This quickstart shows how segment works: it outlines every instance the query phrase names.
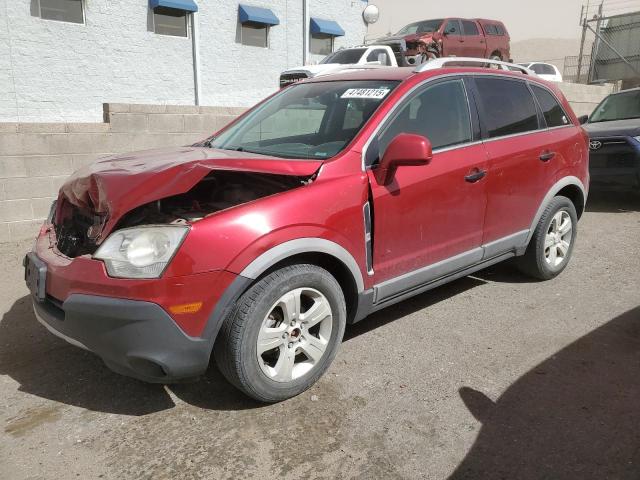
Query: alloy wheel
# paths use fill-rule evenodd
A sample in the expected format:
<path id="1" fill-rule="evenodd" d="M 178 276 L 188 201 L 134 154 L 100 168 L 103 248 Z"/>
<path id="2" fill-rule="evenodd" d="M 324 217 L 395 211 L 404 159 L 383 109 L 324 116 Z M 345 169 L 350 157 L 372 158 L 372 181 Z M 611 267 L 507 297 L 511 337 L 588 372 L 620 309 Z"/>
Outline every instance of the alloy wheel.
<path id="1" fill-rule="evenodd" d="M 546 262 L 553 267 L 557 267 L 563 263 L 568 255 L 572 238 L 572 229 L 573 227 L 571 218 L 568 212 L 564 210 L 559 210 L 553 217 L 545 238 L 544 250 Z"/>
<path id="2" fill-rule="evenodd" d="M 310 371 L 319 363 L 328 347 L 333 325 L 331 307 L 326 297 L 320 291 L 310 288 L 298 288 L 283 295 L 271 308 L 262 323 L 257 340 L 257 350 L 258 362 L 263 373 L 272 380 L 279 382 L 289 382 L 301 377 Z"/>

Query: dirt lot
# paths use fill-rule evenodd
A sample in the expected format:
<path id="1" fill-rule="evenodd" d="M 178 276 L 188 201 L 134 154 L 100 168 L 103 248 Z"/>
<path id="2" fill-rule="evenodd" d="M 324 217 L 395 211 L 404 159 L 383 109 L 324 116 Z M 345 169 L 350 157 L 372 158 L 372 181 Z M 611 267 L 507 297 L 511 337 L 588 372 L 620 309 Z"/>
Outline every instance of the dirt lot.
<path id="1" fill-rule="evenodd" d="M 331 370 L 311 391 L 278 405 L 263 406 L 246 399 L 227 384 L 213 366 L 202 382 L 165 387 L 145 384 L 110 373 L 97 357 L 57 340 L 35 321 L 22 279 L 21 258 L 30 243 L 0 245 L 0 381 L 0 479 L 132 478 L 291 478 L 568 479 L 640 479 L 640 197 L 603 195 L 593 198 L 580 226 L 578 242 L 571 265 L 558 279 L 544 283 L 530 282 L 505 264 L 458 281 L 381 312 L 347 330 L 345 341 Z"/>

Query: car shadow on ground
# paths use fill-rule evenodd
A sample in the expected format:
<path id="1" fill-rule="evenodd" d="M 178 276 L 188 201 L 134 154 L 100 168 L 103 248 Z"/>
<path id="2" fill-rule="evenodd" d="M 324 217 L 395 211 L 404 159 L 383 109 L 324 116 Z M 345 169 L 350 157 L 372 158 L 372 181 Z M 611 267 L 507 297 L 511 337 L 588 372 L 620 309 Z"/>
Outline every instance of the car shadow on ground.
<path id="1" fill-rule="evenodd" d="M 18 390 L 43 398 L 93 411 L 138 416 L 173 408 L 175 404 L 164 386 L 146 383 L 111 372 L 96 355 L 68 344 L 50 333 L 34 318 L 30 296 L 24 296 L 16 301 L 0 322 L 0 375 L 7 375 L 20 384 Z M 254 408 L 262 405 L 248 399 L 228 384 L 213 365 L 204 377 L 197 382 L 168 386 L 175 395 L 187 402 L 196 405 L 206 404 L 206 408 L 220 410 Z"/>
<path id="2" fill-rule="evenodd" d="M 509 387 L 495 402 L 470 385 L 459 390 L 461 400 L 482 426 L 474 445 L 448 480 L 477 479 L 570 479 L 591 480 L 640 478 L 640 306 L 617 317 L 569 345 L 532 369 Z"/>
<path id="3" fill-rule="evenodd" d="M 16 301 L 0 322 L 0 375 L 7 375 L 20 384 L 18 390 L 43 398 L 93 411 L 138 416 L 173 408 L 175 404 L 163 385 L 149 384 L 111 372 L 96 355 L 68 344 L 50 333 L 34 318 L 30 296 L 24 296 Z M 216 410 L 238 410 L 264 407 L 264 404 L 254 401 L 242 394 L 226 381 L 212 361 L 207 373 L 197 381 L 169 385 L 171 392 L 182 401 L 201 408 Z M 484 282 L 467 277 L 416 297 L 374 314 L 364 321 L 347 327 L 345 341 L 468 290 Z"/>
<path id="4" fill-rule="evenodd" d="M 587 212 L 607 213 L 640 212 L 640 192 L 627 190 L 625 191 L 600 189 L 593 187 L 590 190 L 586 208 Z"/>
<path id="5" fill-rule="evenodd" d="M 357 323 L 352 325 L 347 325 L 343 341 L 347 341 L 411 314 L 429 307 L 447 299 L 458 295 L 466 291 L 486 283 L 480 279 L 472 277 L 464 277 L 457 280 L 398 303 L 377 312 Z"/>

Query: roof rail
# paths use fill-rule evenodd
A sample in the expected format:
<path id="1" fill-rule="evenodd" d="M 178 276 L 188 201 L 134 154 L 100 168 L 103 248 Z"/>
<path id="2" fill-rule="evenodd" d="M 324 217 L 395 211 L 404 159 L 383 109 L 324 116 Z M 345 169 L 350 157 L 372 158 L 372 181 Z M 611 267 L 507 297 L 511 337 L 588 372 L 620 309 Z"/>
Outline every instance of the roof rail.
<path id="1" fill-rule="evenodd" d="M 516 71 L 528 75 L 536 76 L 535 72 L 523 66 L 498 60 L 482 58 L 464 57 L 442 57 L 440 58 L 432 59 L 418 66 L 413 72 L 419 73 L 449 66 L 474 66 L 487 68 L 491 68 L 494 66 L 501 70 Z"/>

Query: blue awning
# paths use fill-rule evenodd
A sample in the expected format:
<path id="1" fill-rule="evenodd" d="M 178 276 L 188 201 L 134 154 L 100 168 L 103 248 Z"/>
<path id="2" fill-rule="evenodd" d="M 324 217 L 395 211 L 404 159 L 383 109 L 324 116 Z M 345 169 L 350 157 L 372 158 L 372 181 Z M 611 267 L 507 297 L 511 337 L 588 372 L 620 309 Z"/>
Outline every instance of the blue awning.
<path id="1" fill-rule="evenodd" d="M 239 21 L 244 24 L 249 22 L 270 25 L 277 25 L 280 23 L 278 18 L 270 9 L 245 5 L 240 4 L 239 7 Z"/>
<path id="2" fill-rule="evenodd" d="M 149 0 L 149 5 L 151 9 L 155 9 L 157 7 L 162 7 L 169 8 L 191 12 L 198 12 L 198 7 L 193 0 Z"/>
<path id="3" fill-rule="evenodd" d="M 312 34 L 322 34 L 330 36 L 344 36 L 345 32 L 340 26 L 337 22 L 330 20 L 326 20 L 312 17 L 310 20 L 310 30 Z"/>

